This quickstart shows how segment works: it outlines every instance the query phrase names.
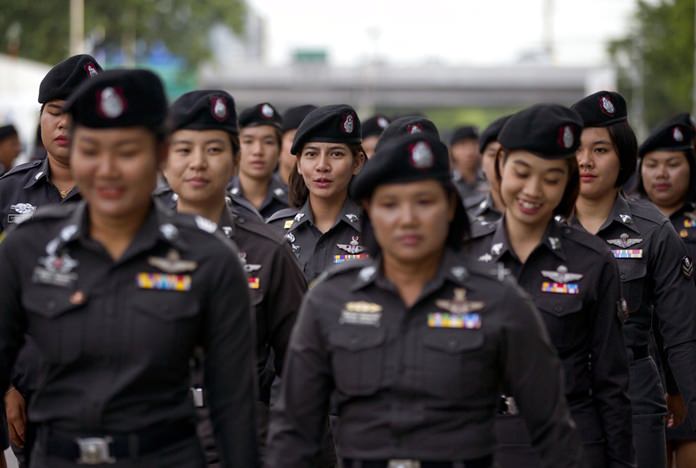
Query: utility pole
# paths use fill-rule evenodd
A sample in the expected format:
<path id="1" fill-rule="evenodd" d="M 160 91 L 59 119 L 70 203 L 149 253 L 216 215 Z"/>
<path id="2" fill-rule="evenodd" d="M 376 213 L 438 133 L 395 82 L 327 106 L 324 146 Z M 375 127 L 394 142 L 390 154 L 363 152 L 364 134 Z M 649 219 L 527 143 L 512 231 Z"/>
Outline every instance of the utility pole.
<path id="1" fill-rule="evenodd" d="M 70 55 L 74 55 L 84 53 L 84 0 L 70 0 Z"/>

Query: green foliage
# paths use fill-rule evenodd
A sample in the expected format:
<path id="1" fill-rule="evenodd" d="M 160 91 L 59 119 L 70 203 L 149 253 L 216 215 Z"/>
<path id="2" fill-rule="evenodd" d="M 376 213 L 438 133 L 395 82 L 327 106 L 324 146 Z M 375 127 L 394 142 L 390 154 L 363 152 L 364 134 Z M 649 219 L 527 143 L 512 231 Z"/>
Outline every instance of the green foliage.
<path id="1" fill-rule="evenodd" d="M 639 0 L 629 33 L 624 37 L 609 44 L 609 53 L 619 65 L 619 89 L 629 99 L 640 99 L 642 90 L 645 122 L 648 128 L 652 128 L 661 121 L 679 112 L 691 110 L 692 104 L 692 96 L 694 49 L 694 0 L 661 0 L 655 1 Z"/>
<path id="2" fill-rule="evenodd" d="M 194 66 L 209 57 L 208 31 L 216 24 L 223 24 L 241 32 L 246 7 L 244 0 L 84 0 L 85 12 L 85 37 L 94 38 L 100 45 L 112 50 L 119 50 L 137 41 L 137 50 L 139 55 L 149 50 L 158 43 L 163 43 L 172 53 L 183 58 L 187 65 Z M 47 63 L 55 63 L 65 58 L 69 52 L 69 0 L 3 0 L 0 12 L 0 50 Z M 21 29 L 17 42 L 16 34 L 19 25 Z"/>

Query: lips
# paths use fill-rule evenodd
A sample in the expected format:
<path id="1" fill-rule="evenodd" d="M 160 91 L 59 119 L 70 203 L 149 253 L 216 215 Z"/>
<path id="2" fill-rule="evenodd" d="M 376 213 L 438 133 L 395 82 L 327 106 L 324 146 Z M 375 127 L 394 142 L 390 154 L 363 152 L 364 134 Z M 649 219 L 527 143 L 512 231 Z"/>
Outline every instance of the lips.
<path id="1" fill-rule="evenodd" d="M 590 182 L 594 181 L 597 177 L 597 176 L 592 174 L 586 173 L 582 173 L 581 172 L 580 177 L 581 182 Z"/>
<path id="2" fill-rule="evenodd" d="M 653 186 L 654 190 L 659 191 L 667 191 L 671 189 L 672 187 L 672 185 L 668 183 L 662 183 L 658 184 L 653 184 Z"/>
<path id="3" fill-rule="evenodd" d="M 332 180 L 324 178 L 320 178 L 318 179 L 314 179 L 313 182 L 316 187 L 321 188 L 327 188 L 332 184 Z"/>
<path id="4" fill-rule="evenodd" d="M 413 247 L 419 244 L 422 240 L 422 236 L 415 234 L 405 234 L 407 235 L 397 236 L 397 242 L 402 245 L 409 247 Z"/>
<path id="5" fill-rule="evenodd" d="M 186 179 L 185 182 L 195 188 L 200 188 L 205 186 L 209 184 L 209 180 L 205 178 L 201 177 L 191 177 L 193 178 Z"/>
<path id="6" fill-rule="evenodd" d="M 113 200 L 121 198 L 126 190 L 120 187 L 102 186 L 104 187 L 96 187 L 96 191 L 99 197 L 104 199 L 108 199 Z"/>
<path id="7" fill-rule="evenodd" d="M 67 136 L 60 136 L 56 138 L 55 137 L 54 141 L 57 145 L 63 147 L 67 147 L 69 144 L 69 140 Z"/>
<path id="8" fill-rule="evenodd" d="M 517 199 L 517 205 L 519 209 L 523 214 L 530 215 L 534 215 L 538 213 L 542 206 L 542 204 L 525 200 Z"/>

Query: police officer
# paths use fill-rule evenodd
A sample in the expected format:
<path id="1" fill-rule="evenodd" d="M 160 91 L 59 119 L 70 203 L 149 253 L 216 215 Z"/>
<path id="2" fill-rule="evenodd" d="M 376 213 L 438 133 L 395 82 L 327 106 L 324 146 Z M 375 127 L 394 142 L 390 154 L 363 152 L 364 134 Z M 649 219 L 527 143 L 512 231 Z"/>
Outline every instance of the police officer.
<path id="1" fill-rule="evenodd" d="M 282 144 L 278 167 L 275 177 L 279 181 L 287 188 L 290 174 L 296 162 L 295 156 L 290 152 L 294 138 L 298 128 L 302 121 L 309 113 L 318 107 L 308 104 L 289 108 L 283 115 L 281 128 L 282 136 Z"/>
<path id="2" fill-rule="evenodd" d="M 201 217 L 177 215 L 153 205 L 151 197 L 159 164 L 166 158 L 164 123 L 167 105 L 162 84 L 155 74 L 144 70 L 112 70 L 87 81 L 72 94 L 63 109 L 72 116 L 71 170 L 85 202 L 46 208 L 11 232 L 0 246 L 0 306 L 3 311 L 0 321 L 0 388 L 8 388 L 10 369 L 27 331 L 40 351 L 45 372 L 29 408 L 29 420 L 38 427 L 30 466 L 58 468 L 88 465 L 123 467 L 148 466 L 204 467 L 203 455 L 195 431 L 188 365 L 196 345 L 206 352 L 206 390 L 223 466 L 255 467 L 254 414 L 254 344 L 247 281 L 232 243 L 216 234 L 215 224 Z"/>
<path id="3" fill-rule="evenodd" d="M 38 101 L 41 105 L 39 134 L 48 153 L 44 159 L 17 166 L 0 178 L 0 232 L 22 219 L 31 216 L 38 206 L 56 203 L 69 203 L 79 201 L 80 195 L 74 184 L 69 165 L 69 119 L 62 109 L 64 101 L 75 88 L 102 70 L 96 60 L 89 55 L 76 55 L 54 66 L 46 75 L 40 84 Z M 39 369 L 39 361 L 32 340 L 28 339 L 25 346 L 17 360 L 12 381 L 13 385 L 5 396 L 10 438 L 21 467 L 26 465 L 22 446 L 31 446 L 33 433 L 32 427 L 26 427 L 25 407 L 36 387 Z"/>
<path id="4" fill-rule="evenodd" d="M 453 173 L 454 183 L 458 190 L 462 199 L 466 205 L 468 200 L 473 197 L 477 198 L 488 191 L 488 186 L 481 172 L 481 161 L 482 157 L 479 151 L 479 133 L 476 127 L 468 125 L 458 127 L 454 130 L 450 139 L 450 156 L 453 168 Z"/>
<path id="5" fill-rule="evenodd" d="M 239 209 L 257 217 L 261 220 L 265 220 L 278 211 L 288 207 L 287 189 L 273 176 L 278 163 L 281 149 L 282 139 L 281 131 L 282 119 L 279 113 L 270 103 L 264 102 L 242 111 L 239 117 L 240 135 L 240 151 L 238 175 L 232 178 L 229 189 L 233 202 Z"/>
<path id="6" fill-rule="evenodd" d="M 619 189 L 636 168 L 637 144 L 635 136 L 627 121 L 626 104 L 622 96 L 614 92 L 600 91 L 577 102 L 572 106 L 582 116 L 584 123 L 580 147 L 577 152 L 581 184 L 574 215 L 569 221 L 573 225 L 584 229 L 605 241 L 618 262 L 627 314 L 623 329 L 629 360 L 629 396 L 632 402 L 634 443 L 638 468 L 665 467 L 665 431 L 663 419 L 666 413 L 664 392 L 654 360 L 650 355 L 649 348 L 653 310 L 659 325 L 659 333 L 664 341 L 663 351 L 668 357 L 669 366 L 679 387 L 668 385 L 670 409 L 679 423 L 687 409 L 692 426 L 696 421 L 696 332 L 692 306 L 696 301 L 696 290 L 693 284 L 693 264 L 682 242 L 667 219 L 649 202 L 628 200 Z"/>
<path id="7" fill-rule="evenodd" d="M 389 118 L 383 114 L 376 114 L 362 122 L 362 144 L 365 154 L 368 159 L 374 154 L 377 144 L 384 130 L 389 126 L 390 122 Z"/>
<path id="8" fill-rule="evenodd" d="M 367 252 L 361 241 L 360 209 L 348 196 L 348 186 L 354 174 L 358 173 L 365 159 L 361 144 L 361 124 L 353 108 L 346 105 L 330 105 L 313 110 L 303 121 L 298 129 L 291 150 L 298 160 L 290 176 L 290 201 L 294 208 L 279 211 L 267 221 L 284 234 L 299 262 L 308 281 L 313 280 L 329 266 L 365 257 Z"/>
<path id="9" fill-rule="evenodd" d="M 11 169 L 14 162 L 21 152 L 21 146 L 17 130 L 14 125 L 10 124 L 0 126 L 0 176 Z"/>
<path id="10" fill-rule="evenodd" d="M 482 156 L 481 168 L 488 183 L 489 188 L 487 193 L 483 193 L 478 196 L 474 196 L 464 201 L 467 213 L 472 220 L 476 222 L 492 222 L 499 219 L 504 209 L 503 203 L 500 197 L 500 190 L 496 174 L 495 163 L 500 147 L 498 140 L 498 135 L 510 116 L 508 115 L 499 118 L 492 122 L 481 134 L 479 140 L 479 151 Z"/>
<path id="11" fill-rule="evenodd" d="M 681 114 L 657 127 L 639 148 L 638 193 L 653 202 L 664 215 L 668 217 L 684 242 L 691 258 L 695 258 L 696 254 L 696 188 L 692 175 L 696 173 L 693 144 L 694 132 L 689 114 Z M 675 458 L 677 468 L 693 466 L 696 462 L 696 432 L 690 429 L 689 424 L 681 424 L 675 427 L 667 427 L 668 455 L 668 466 L 672 466 L 671 458 Z"/>
<path id="12" fill-rule="evenodd" d="M 562 395 L 560 365 L 538 314 L 528 297 L 507 279 L 497 277 L 468 262 L 457 251 L 467 230 L 466 216 L 451 179 L 447 147 L 431 135 L 417 134 L 394 139 L 380 148 L 351 186 L 351 195 L 363 201 L 370 223 L 371 259 L 346 264 L 329 270 L 306 295 L 291 341 L 285 368 L 281 398 L 270 425 L 268 467 L 309 468 L 318 449 L 324 415 L 331 395 L 335 398 L 339 415 L 336 433 L 337 450 L 345 468 L 365 467 L 478 468 L 493 466 L 494 435 L 493 428 L 498 388 L 506 381 L 514 388 L 544 467 L 573 467 L 581 465 L 581 448 Z"/>
<path id="13" fill-rule="evenodd" d="M 179 212 L 201 215 L 217 223 L 224 234 L 238 246 L 243 264 L 248 275 L 249 288 L 255 313 L 257 370 L 260 389 L 260 403 L 257 407 L 260 443 L 265 443 L 267 418 L 271 384 L 275 375 L 280 375 L 291 330 L 306 287 L 306 282 L 287 243 L 268 225 L 237 213 L 232 203 L 226 203 L 225 186 L 233 172 L 235 155 L 240 150 L 234 98 L 223 90 L 202 90 L 185 93 L 170 107 L 169 128 L 171 133 L 169 156 L 164 172 L 169 183 L 176 195 L 176 207 Z M 200 396 L 199 429 L 207 454 L 209 466 L 217 466 L 218 460 L 201 385 L 194 390 Z"/>
<path id="14" fill-rule="evenodd" d="M 566 218 L 573 208 L 579 187 L 576 153 L 583 122 L 577 113 L 561 105 L 535 105 L 510 117 L 497 138 L 502 145 L 498 186 L 506 207 L 503 218 L 497 222 L 475 225 L 473 239 L 467 246 L 469 252 L 485 263 L 498 262 L 511 271 L 522 288 L 526 290 L 540 311 L 563 365 L 566 398 L 583 443 L 587 467 L 634 467 L 634 457 L 631 432 L 631 409 L 628 397 L 628 365 L 617 307 L 621 299 L 618 266 L 603 242 L 588 233 L 568 226 L 554 219 L 557 214 Z M 524 423 L 519 417 L 511 397 L 503 397 L 502 415 L 497 419 L 498 461 L 502 467 L 538 467 L 538 457 L 531 448 Z"/>

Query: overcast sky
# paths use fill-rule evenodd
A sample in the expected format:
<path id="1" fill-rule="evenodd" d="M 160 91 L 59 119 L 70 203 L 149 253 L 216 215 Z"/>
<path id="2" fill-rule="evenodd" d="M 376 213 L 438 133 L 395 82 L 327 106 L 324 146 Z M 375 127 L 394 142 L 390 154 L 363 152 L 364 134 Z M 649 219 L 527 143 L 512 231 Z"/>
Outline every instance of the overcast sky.
<path id="1" fill-rule="evenodd" d="M 527 52 L 541 49 L 544 36 L 544 5 L 548 0 L 248 0 L 252 8 L 267 21 L 267 59 L 274 64 L 286 63 L 295 48 L 327 48 L 332 63 L 340 65 L 356 64 L 377 54 L 392 63 L 409 64 L 432 60 L 454 65 L 511 63 Z M 628 27 L 630 16 L 635 6 L 635 0 L 551 0 L 553 33 L 555 49 L 554 62 L 560 64 L 600 64 L 606 62 L 606 40 L 623 35 Z"/>

